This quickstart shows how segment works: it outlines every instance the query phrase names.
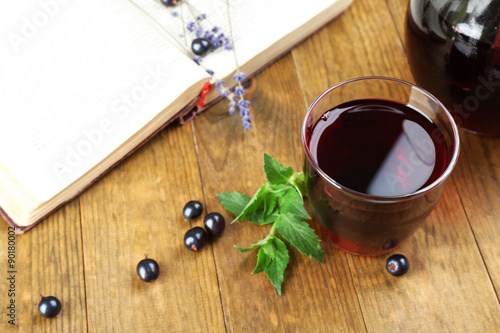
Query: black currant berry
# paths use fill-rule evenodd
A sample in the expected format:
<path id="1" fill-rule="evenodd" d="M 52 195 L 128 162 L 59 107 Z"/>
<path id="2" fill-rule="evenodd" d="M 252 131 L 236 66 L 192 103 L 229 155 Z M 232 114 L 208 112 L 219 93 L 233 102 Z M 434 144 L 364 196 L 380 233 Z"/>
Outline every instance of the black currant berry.
<path id="1" fill-rule="evenodd" d="M 184 217 L 188 220 L 193 220 L 199 217 L 203 212 L 203 205 L 198 201 L 190 201 L 184 206 L 183 211 L 183 213 Z"/>
<path id="2" fill-rule="evenodd" d="M 386 241 L 383 246 L 383 249 L 386 250 L 392 249 L 399 245 L 399 242 L 396 240 L 391 239 L 391 240 Z"/>
<path id="3" fill-rule="evenodd" d="M 41 295 L 40 295 L 42 299 L 41 300 L 38 306 L 39 312 L 43 317 L 50 318 L 57 316 L 61 310 L 62 306 L 60 302 L 57 298 L 53 296 L 49 296 L 45 297 Z"/>
<path id="4" fill-rule="evenodd" d="M 180 1 L 181 0 L 161 0 L 161 1 L 165 6 L 169 7 L 173 7 L 177 5 Z"/>
<path id="5" fill-rule="evenodd" d="M 137 273 L 141 280 L 145 281 L 146 282 L 151 282 L 155 280 L 159 277 L 160 272 L 158 263 L 155 260 L 146 258 L 140 261 L 137 266 Z"/>
<path id="6" fill-rule="evenodd" d="M 200 227 L 194 227 L 186 232 L 184 239 L 184 243 L 187 248 L 192 251 L 197 251 L 201 249 L 205 244 L 207 235 L 204 229 Z"/>
<path id="7" fill-rule="evenodd" d="M 192 41 L 192 45 L 191 45 L 193 53 L 197 55 L 202 56 L 204 55 L 210 50 L 211 44 L 209 40 L 204 38 L 197 38 Z"/>
<path id="8" fill-rule="evenodd" d="M 389 273 L 394 276 L 400 276 L 404 274 L 408 271 L 409 267 L 409 263 L 408 259 L 404 256 L 400 254 L 396 254 L 391 256 L 387 259 L 386 266 L 386 268 Z"/>
<path id="9" fill-rule="evenodd" d="M 214 212 L 211 213 L 207 214 L 204 219 L 204 225 L 206 230 L 210 233 L 216 236 L 221 236 L 225 229 L 225 219 L 220 213 Z"/>

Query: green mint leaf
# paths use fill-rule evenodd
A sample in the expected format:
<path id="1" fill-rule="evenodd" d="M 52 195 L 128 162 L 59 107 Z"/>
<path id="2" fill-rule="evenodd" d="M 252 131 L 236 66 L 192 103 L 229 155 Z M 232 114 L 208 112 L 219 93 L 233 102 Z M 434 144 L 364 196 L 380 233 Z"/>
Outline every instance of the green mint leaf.
<path id="1" fill-rule="evenodd" d="M 252 274 L 255 274 L 260 272 L 264 270 L 268 267 L 272 260 L 272 257 L 268 255 L 265 251 L 263 247 L 262 246 L 258 253 L 258 255 L 257 264 L 255 269 Z"/>
<path id="2" fill-rule="evenodd" d="M 273 223 L 277 218 L 279 214 L 278 200 L 281 196 L 285 195 L 287 190 L 288 190 L 292 187 L 288 185 L 272 185 L 268 183 L 266 185 L 266 190 L 259 192 L 260 200 L 261 198 L 260 205 L 252 216 L 248 218 L 249 222 L 259 225 L 263 225 Z"/>
<path id="3" fill-rule="evenodd" d="M 284 196 L 278 198 L 279 205 L 281 214 L 289 213 L 300 217 L 306 219 L 311 219 L 308 213 L 304 207 L 304 202 L 302 198 L 295 188 L 291 187 Z"/>
<path id="4" fill-rule="evenodd" d="M 299 193 L 301 197 L 301 198 L 306 194 L 305 177 L 303 172 L 299 172 L 301 173 L 294 173 L 290 179 L 290 183 L 296 188 Z"/>
<path id="5" fill-rule="evenodd" d="M 286 184 L 289 180 L 293 173 L 293 169 L 290 167 L 286 168 L 269 155 L 264 152 L 264 169 L 269 183 L 274 184 Z"/>
<path id="6" fill-rule="evenodd" d="M 239 252 L 243 253 L 247 253 L 252 251 L 258 247 L 260 246 L 256 244 L 254 244 L 250 247 L 246 247 L 248 248 L 241 247 L 234 245 L 234 246 Z"/>
<path id="7" fill-rule="evenodd" d="M 266 184 L 261 187 L 249 201 L 242 211 L 237 216 L 233 221 L 232 223 L 236 221 L 249 220 L 251 223 L 250 219 L 255 213 L 258 209 L 263 209 L 263 199 L 265 195 L 265 192 L 267 192 L 267 186 Z"/>
<path id="8" fill-rule="evenodd" d="M 263 197 L 263 211 L 262 215 L 264 219 L 273 213 L 276 207 L 277 203 L 277 198 L 275 194 L 271 192 L 266 192 Z"/>
<path id="9" fill-rule="evenodd" d="M 225 209 L 229 211 L 237 216 L 241 214 L 245 207 L 247 206 L 251 199 L 247 196 L 238 192 L 227 192 L 225 193 L 221 193 L 217 194 L 217 197 Z"/>
<path id="10" fill-rule="evenodd" d="M 273 236 L 269 238 L 266 244 L 262 246 L 262 250 L 266 253 L 267 256 L 271 257 L 271 261 L 264 270 L 264 271 L 273 285 L 277 289 L 277 293 L 281 295 L 281 286 L 283 282 L 284 278 L 284 272 L 288 264 L 289 260 L 289 256 L 288 251 L 284 242 L 278 238 Z"/>
<path id="11" fill-rule="evenodd" d="M 258 225 L 264 225 L 274 223 L 277 218 L 278 218 L 279 214 L 279 212 L 277 208 L 274 212 L 266 216 L 262 210 L 257 211 L 250 219 L 248 219 L 249 222 Z"/>
<path id="12" fill-rule="evenodd" d="M 275 221 L 277 217 L 275 213 L 277 202 L 277 198 L 285 194 L 287 188 L 292 187 L 288 185 L 271 185 L 267 182 L 257 192 L 240 214 L 234 219 L 239 221 L 243 220 L 247 220 L 252 223 L 259 225 L 269 224 Z"/>
<path id="13" fill-rule="evenodd" d="M 246 220 L 257 225 L 273 224 L 268 236 L 249 247 L 234 247 L 242 253 L 248 253 L 260 247 L 257 256 L 257 263 L 253 273 L 254 274 L 264 271 L 279 294 L 281 294 L 281 288 L 284 278 L 284 273 L 289 261 L 289 254 L 285 244 L 281 239 L 274 236 L 277 231 L 291 244 L 301 252 L 321 262 L 323 261 L 323 251 L 318 238 L 308 224 L 302 219 L 311 219 L 304 207 L 303 197 L 305 193 L 305 178 L 310 174 L 298 173 L 293 173 L 293 169 L 284 167 L 268 154 L 264 153 L 264 167 L 266 175 L 268 181 L 256 192 L 252 198 L 237 192 L 221 193 L 216 196 L 226 209 L 237 216 L 231 223 L 238 221 Z"/>
<path id="14" fill-rule="evenodd" d="M 320 244 L 320 240 L 319 239 L 307 222 L 304 221 L 299 217 L 290 213 L 286 213 L 279 216 L 275 223 L 279 232 L 287 241 L 298 249 L 302 253 L 320 262 L 323 262 L 323 250 Z"/>
<path id="15" fill-rule="evenodd" d="M 267 237 L 254 244 L 253 244 L 249 247 L 243 248 L 245 247 L 239 247 L 235 245 L 234 246 L 237 250 L 243 253 L 247 253 L 250 252 L 258 247 L 259 247 L 266 244 L 269 238 Z"/>
<path id="16" fill-rule="evenodd" d="M 268 182 L 267 184 L 268 186 L 268 191 L 274 193 L 272 194 L 276 197 L 279 197 L 285 195 L 288 190 L 292 187 L 291 185 L 281 184 L 272 184 Z"/>

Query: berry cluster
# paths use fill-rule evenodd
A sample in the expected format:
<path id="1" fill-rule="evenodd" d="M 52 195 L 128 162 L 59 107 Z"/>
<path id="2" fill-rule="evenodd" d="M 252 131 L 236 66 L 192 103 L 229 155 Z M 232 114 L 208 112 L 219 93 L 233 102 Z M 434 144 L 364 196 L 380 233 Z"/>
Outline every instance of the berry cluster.
<path id="1" fill-rule="evenodd" d="M 205 229 L 198 227 L 193 227 L 186 232 L 184 239 L 184 243 L 187 248 L 192 251 L 198 251 L 205 245 L 207 237 L 206 229 L 211 235 L 218 236 L 222 235 L 225 228 L 225 219 L 220 213 L 215 212 L 205 215 L 204 222 Z M 146 255 L 146 258 L 140 261 L 137 266 L 136 270 L 139 277 L 142 281 L 149 282 L 155 281 L 159 277 L 160 269 L 157 262 Z M 183 207 L 183 216 L 189 221 L 194 220 L 201 216 L 203 212 L 203 205 L 198 201 L 190 201 Z"/>
<path id="2" fill-rule="evenodd" d="M 187 248 L 192 251 L 198 251 L 205 245 L 207 237 L 206 229 L 212 236 L 221 236 L 225 228 L 225 218 L 219 213 L 213 212 L 206 215 L 204 219 L 204 223 L 205 229 L 198 226 L 190 229 L 186 232 L 184 239 L 184 243 Z M 199 218 L 203 212 L 203 205 L 198 201 L 189 201 L 184 207 L 183 214 L 186 219 L 190 221 Z"/>

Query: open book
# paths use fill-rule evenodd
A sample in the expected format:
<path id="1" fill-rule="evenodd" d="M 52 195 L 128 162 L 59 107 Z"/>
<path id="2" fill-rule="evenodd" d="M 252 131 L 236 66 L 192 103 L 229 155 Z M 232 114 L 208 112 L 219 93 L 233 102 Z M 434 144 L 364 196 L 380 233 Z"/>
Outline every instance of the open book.
<path id="1" fill-rule="evenodd" d="M 193 37 L 185 29 L 185 24 L 194 20 L 193 15 L 206 13 L 206 30 L 217 24 L 227 36 L 232 26 L 232 42 L 241 70 L 250 77 L 345 10 L 353 0 L 318 0 L 307 2 L 296 0 L 230 0 L 230 21 L 226 0 L 193 0 L 173 8 L 180 15 L 175 18 L 159 0 L 25 0 L 0 3 L 0 136 L 0 212 L 9 223 L 16 227 L 16 232 L 24 232 L 64 203 L 74 197 L 172 120 L 195 110 L 203 85 L 212 79 L 204 68 L 213 69 L 218 79 L 223 79 L 227 86 L 234 85 L 235 53 L 219 49 L 204 57 L 201 67 L 191 60 L 190 41 Z M 204 101 L 208 104 L 219 96 L 212 89 Z"/>

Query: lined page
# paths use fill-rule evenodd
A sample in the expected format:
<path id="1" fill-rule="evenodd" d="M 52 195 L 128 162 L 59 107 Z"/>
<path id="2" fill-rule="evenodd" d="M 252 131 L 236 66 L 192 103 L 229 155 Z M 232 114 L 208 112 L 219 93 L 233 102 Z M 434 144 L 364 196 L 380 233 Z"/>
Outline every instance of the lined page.
<path id="1" fill-rule="evenodd" d="M 194 83 L 206 77 L 206 73 L 185 56 L 177 47 L 171 45 L 160 30 L 127 1 L 115 0 L 42 1 L 25 0 L 13 2 L 2 2 L 0 13 L 0 101 L 0 161 L 20 184 L 39 201 L 48 199 L 89 170 L 149 122 Z"/>
<path id="2" fill-rule="evenodd" d="M 200 22 L 203 30 L 209 30 L 216 24 L 226 36 L 230 36 L 229 16 L 232 29 L 233 41 L 235 48 L 237 60 L 242 69 L 246 71 L 244 64 L 264 51 L 280 43 L 282 38 L 299 27 L 305 24 L 325 11 L 326 20 L 332 19 L 332 8 L 338 8 L 337 14 L 348 6 L 352 0 L 318 0 L 306 2 L 299 0 L 229 0 L 229 15 L 226 0 L 212 0 L 208 2 L 204 0 L 197 0 L 181 1 L 179 5 L 172 8 L 180 15 L 174 18 L 168 9 L 158 0 L 132 0 L 140 6 L 174 38 L 190 53 L 190 41 L 194 38 L 195 34 L 187 31 L 183 28 L 197 16 L 202 13 L 207 14 L 207 19 Z M 203 58 L 202 64 L 205 68 L 213 70 L 219 78 L 223 78 L 233 73 L 236 68 L 234 53 L 221 48 L 210 53 Z M 270 60 L 269 55 L 263 54 L 261 58 Z M 249 72 L 255 70 L 259 68 L 250 68 Z M 235 82 L 226 82 L 229 86 Z"/>

